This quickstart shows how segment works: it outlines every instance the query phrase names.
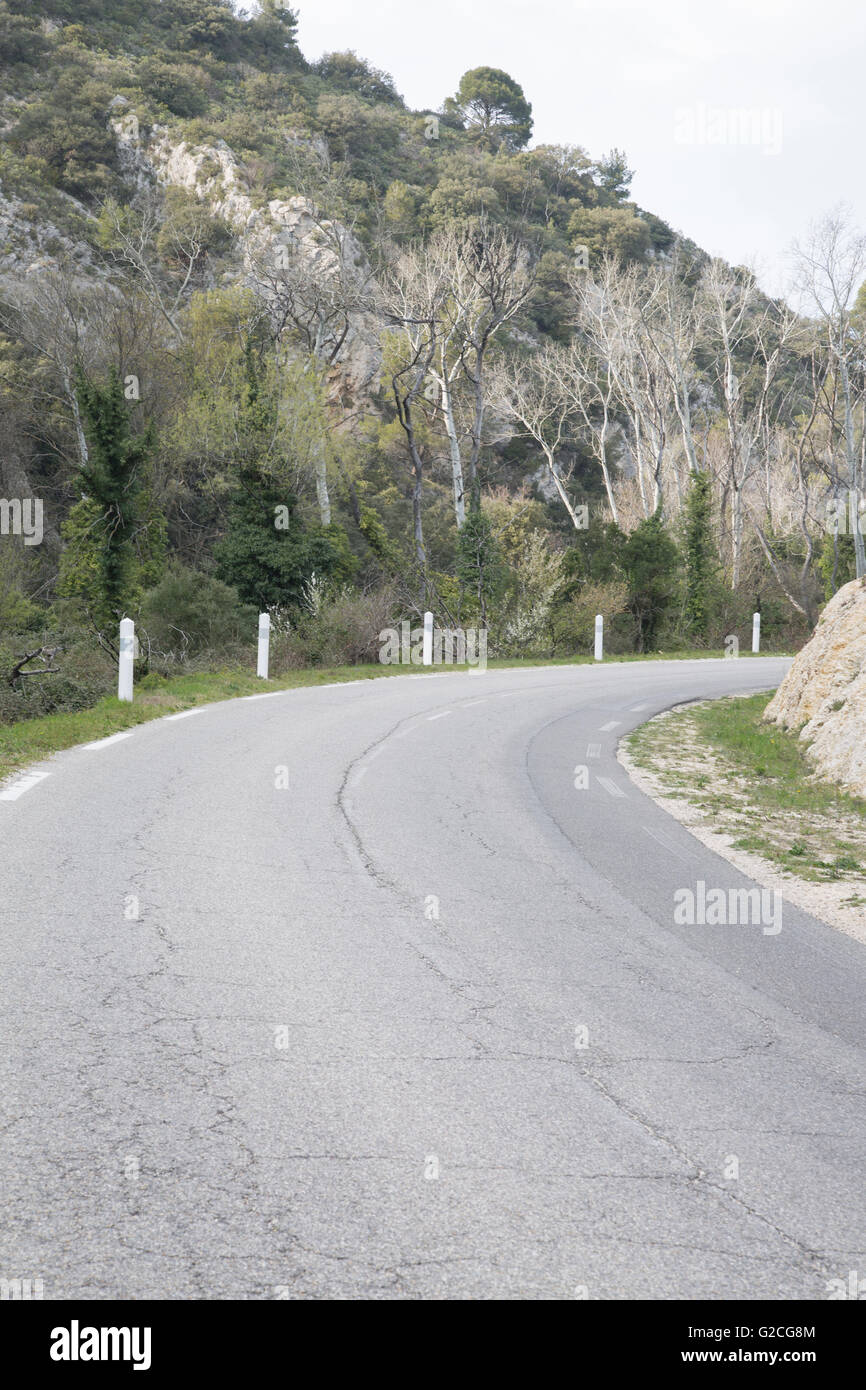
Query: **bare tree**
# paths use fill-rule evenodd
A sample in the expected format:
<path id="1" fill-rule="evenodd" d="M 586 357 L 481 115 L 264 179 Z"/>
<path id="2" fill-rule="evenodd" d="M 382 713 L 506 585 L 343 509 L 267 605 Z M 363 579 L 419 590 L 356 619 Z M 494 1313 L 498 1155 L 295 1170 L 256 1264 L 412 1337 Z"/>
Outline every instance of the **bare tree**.
<path id="1" fill-rule="evenodd" d="M 111 199 L 102 206 L 102 217 L 110 232 L 109 254 L 116 263 L 130 272 L 171 329 L 176 340 L 182 339 L 182 329 L 178 316 L 194 285 L 195 274 L 202 266 L 207 254 L 208 236 L 212 220 L 206 206 L 192 207 L 192 216 L 180 219 L 154 189 L 139 195 L 130 207 L 122 207 Z M 177 269 L 173 276 L 167 272 L 164 256 L 156 245 L 158 237 Z"/>
<path id="2" fill-rule="evenodd" d="M 731 588 L 736 589 L 740 584 L 746 492 L 762 458 L 767 466 L 773 426 L 782 405 L 773 389 L 796 325 L 796 317 L 786 308 L 764 300 L 752 275 L 731 268 L 718 259 L 708 265 L 702 280 L 702 292 L 707 303 L 712 335 L 712 378 L 717 404 L 725 424 L 726 448 L 725 471 L 722 489 L 722 507 L 729 503 L 731 519 Z"/>
<path id="3" fill-rule="evenodd" d="M 386 322 L 402 325 L 410 340 L 410 361 L 420 346 L 413 335 L 421 325 L 430 336 L 429 349 L 422 354 L 433 396 L 425 389 L 423 398 L 436 404 L 447 439 L 457 528 L 465 524 L 467 483 L 474 506 L 479 498 L 478 463 L 486 438 L 486 417 L 492 394 L 491 351 L 500 333 L 525 304 L 534 283 L 528 251 L 520 242 L 482 217 L 464 227 L 455 223 L 437 231 L 427 243 L 418 243 L 398 251 L 393 248 L 380 276 L 390 287 L 383 312 Z M 467 389 L 469 422 L 464 430 L 458 421 L 458 400 L 462 386 Z"/>
<path id="4" fill-rule="evenodd" d="M 399 250 L 392 245 L 385 248 L 388 259 L 383 266 L 382 278 L 390 288 L 390 301 L 382 307 L 386 322 L 401 323 L 410 332 L 412 324 L 401 316 L 420 310 L 423 319 L 428 310 L 435 313 L 435 321 L 428 320 L 434 341 L 428 368 L 428 381 L 424 388 L 424 399 L 439 410 L 448 444 L 456 522 L 459 530 L 465 522 L 465 493 L 463 463 L 463 445 L 468 433 L 459 427 L 457 397 L 463 374 L 462 329 L 465 316 L 474 302 L 472 294 L 455 292 L 455 278 L 460 275 L 459 233 L 453 225 L 438 230 L 427 242 L 417 242 Z"/>
<path id="5" fill-rule="evenodd" d="M 861 425 L 859 441 L 855 420 L 859 402 L 862 411 L 865 351 L 863 337 L 852 321 L 853 298 L 866 273 L 866 236 L 853 228 L 850 217 L 844 210 L 836 210 L 813 228 L 806 243 L 794 247 L 798 266 L 797 287 L 822 327 L 838 397 L 838 426 L 835 402 L 831 420 L 831 448 L 838 441 L 844 464 L 844 480 L 851 495 L 851 515 L 858 518 L 866 477 L 864 473 L 864 433 Z M 866 572 L 866 550 L 860 524 L 855 524 L 854 531 L 856 574 L 861 578 Z"/>
<path id="6" fill-rule="evenodd" d="M 628 423 L 628 441 L 634 464 L 644 517 L 651 516 L 664 502 L 664 474 L 669 438 L 676 421 L 670 389 L 670 373 L 659 352 L 659 333 L 649 326 L 659 317 L 661 288 L 658 278 L 648 276 L 636 265 L 624 266 L 616 257 L 604 257 L 596 281 L 576 269 L 570 278 L 576 300 L 578 333 L 613 384 L 618 405 Z"/>
<path id="7" fill-rule="evenodd" d="M 247 270 L 276 344 L 292 343 L 307 355 L 311 370 L 317 374 L 324 388 L 334 387 L 335 367 L 361 317 L 370 312 L 375 301 L 371 272 L 350 229 L 334 219 L 323 215 L 310 199 L 300 194 L 296 200 L 300 235 L 296 228 L 276 238 L 270 233 L 258 239 L 247 251 Z M 330 524 L 331 514 L 326 452 L 323 444 L 316 459 L 315 473 L 317 497 L 322 525 Z"/>
<path id="8" fill-rule="evenodd" d="M 575 410 L 582 420 L 601 471 L 612 519 L 618 525 L 619 519 L 613 484 L 613 466 L 612 449 L 619 426 L 615 418 L 616 401 L 614 375 L 609 361 L 600 361 L 591 345 L 582 336 L 575 336 L 560 358 L 563 383 L 570 394 Z"/>
<path id="9" fill-rule="evenodd" d="M 477 505 L 480 494 L 478 468 L 484 437 L 485 412 L 489 397 L 487 378 L 491 348 L 499 332 L 524 307 L 534 288 L 535 274 L 528 248 L 503 228 L 494 226 L 485 215 L 465 227 L 457 242 L 450 293 L 453 298 L 456 329 L 464 375 L 469 385 L 472 399 L 468 472 L 472 505 Z"/>
<path id="10" fill-rule="evenodd" d="M 439 403 L 448 444 L 456 522 L 459 530 L 465 524 L 465 487 L 462 450 L 463 435 L 457 424 L 456 396 L 463 371 L 463 328 L 468 316 L 476 311 L 480 293 L 479 287 L 460 284 L 456 291 L 443 294 L 437 346 L 430 365 L 430 375 L 439 393 Z M 449 287 L 464 279 L 457 228 L 452 224 L 433 235 L 428 252 L 434 274 Z"/>
<path id="11" fill-rule="evenodd" d="M 388 369 L 398 420 L 405 434 L 413 478 L 412 499 L 415 552 L 423 589 L 426 593 L 426 554 L 423 537 L 422 505 L 424 466 L 419 428 L 423 414 L 424 388 L 436 354 L 439 341 L 445 285 L 434 263 L 421 252 L 411 250 L 395 255 L 383 276 L 380 310 L 385 321 L 394 331 L 393 353 Z"/>
<path id="12" fill-rule="evenodd" d="M 538 445 L 544 457 L 548 473 L 575 528 L 582 529 L 581 520 L 569 496 L 566 485 L 573 470 L 573 464 L 563 469 L 560 456 L 577 416 L 578 408 L 569 380 L 570 353 L 558 345 L 547 344 L 528 357 L 512 355 L 499 363 L 496 377 L 498 398 L 507 417 L 514 421 L 521 433 Z"/>
<path id="13" fill-rule="evenodd" d="M 115 294 L 110 287 L 97 288 L 81 285 L 72 266 L 62 264 L 30 275 L 22 282 L 13 302 L 0 304 L 0 326 L 53 366 L 59 393 L 57 397 L 69 411 L 74 432 L 78 464 L 87 466 L 88 452 L 75 384 L 78 369 L 85 370 L 97 360 L 102 349 L 102 334 L 107 300 Z"/>
<path id="14" fill-rule="evenodd" d="M 654 342 L 659 360 L 668 377 L 674 406 L 679 423 L 689 473 L 698 472 L 698 466 L 693 427 L 692 398 L 697 386 L 696 377 L 695 348 L 703 328 L 702 304 L 695 282 L 688 273 L 691 269 L 679 246 L 675 246 L 671 258 L 652 268 L 649 274 L 656 283 L 650 301 L 656 311 L 651 315 L 642 312 L 644 327 Z"/>

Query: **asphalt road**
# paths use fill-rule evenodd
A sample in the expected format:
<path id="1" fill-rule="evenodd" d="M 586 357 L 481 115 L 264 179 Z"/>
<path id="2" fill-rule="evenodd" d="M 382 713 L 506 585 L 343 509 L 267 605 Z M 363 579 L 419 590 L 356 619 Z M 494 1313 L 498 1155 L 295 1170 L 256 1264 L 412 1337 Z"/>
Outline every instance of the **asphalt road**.
<path id="1" fill-rule="evenodd" d="M 0 807 L 0 931 L 3 990 L 0 1277 L 42 1279 L 47 1298 L 827 1298 L 829 1281 L 866 1269 L 864 947 L 785 904 L 781 926 L 676 924 L 675 893 L 750 884 L 635 789 L 614 757 L 620 735 L 677 701 L 776 685 L 786 663 L 746 659 L 417 676 L 227 702 L 56 757 Z"/>

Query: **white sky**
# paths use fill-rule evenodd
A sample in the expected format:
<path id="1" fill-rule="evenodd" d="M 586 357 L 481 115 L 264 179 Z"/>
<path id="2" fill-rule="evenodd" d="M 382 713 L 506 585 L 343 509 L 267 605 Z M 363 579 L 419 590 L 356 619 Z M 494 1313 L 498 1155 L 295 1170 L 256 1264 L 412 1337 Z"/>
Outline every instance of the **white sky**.
<path id="1" fill-rule="evenodd" d="M 805 237 L 810 223 L 843 202 L 851 207 L 856 223 L 866 231 L 866 190 L 862 155 L 866 108 L 866 6 L 859 0 L 603 0 L 295 0 L 301 50 L 310 61 L 333 49 L 350 49 L 391 74 L 410 108 L 436 108 L 456 90 L 461 73 L 480 64 L 503 68 L 521 84 L 534 109 L 533 143 L 578 144 L 596 158 L 614 146 L 624 149 L 635 172 L 631 196 L 709 251 L 735 263 L 752 263 L 767 291 L 781 293 L 791 275 L 787 254 L 793 239 Z M 759 143 L 707 141 L 732 131 L 727 114 L 732 109 L 758 112 Z"/>

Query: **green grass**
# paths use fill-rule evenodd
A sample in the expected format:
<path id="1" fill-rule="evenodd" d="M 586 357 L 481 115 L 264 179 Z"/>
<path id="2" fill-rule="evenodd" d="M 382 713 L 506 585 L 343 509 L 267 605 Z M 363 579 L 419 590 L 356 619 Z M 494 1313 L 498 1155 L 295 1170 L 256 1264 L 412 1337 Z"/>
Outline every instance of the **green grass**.
<path id="1" fill-rule="evenodd" d="M 771 696 L 766 692 L 744 697 L 731 697 L 677 712 L 643 726 L 629 738 L 629 748 L 635 763 L 656 773 L 668 789 L 692 802 L 707 814 L 714 828 L 731 834 L 734 848 L 758 854 L 798 877 L 815 882 L 840 881 L 866 875 L 866 802 L 817 777 L 804 746 L 795 735 L 761 719 Z M 715 770 L 707 772 L 703 766 L 712 759 Z"/>
<path id="2" fill-rule="evenodd" d="M 406 667 L 377 664 L 303 669 L 263 683 L 248 669 L 204 672 L 163 679 L 152 675 L 137 684 L 132 705 L 107 697 L 89 709 L 0 725 L 0 781 L 16 771 L 55 752 L 119 732 L 155 718 L 203 704 L 271 690 L 310 687 L 333 682 L 365 680 L 409 674 Z M 496 669 L 595 664 L 591 655 L 549 661 L 537 658 L 489 661 L 489 669 Z M 725 653 L 712 651 L 614 655 L 604 658 L 609 662 L 642 661 L 722 657 Z"/>
<path id="3" fill-rule="evenodd" d="M 771 697 L 765 692 L 756 695 L 718 701 L 694 711 L 696 725 L 701 734 L 739 770 L 761 780 L 756 789 L 761 804 L 771 809 L 825 813 L 836 811 L 841 804 L 866 816 L 866 802 L 845 794 L 833 784 L 816 779 L 814 767 L 807 757 L 805 748 L 796 735 L 763 721 L 762 715 Z"/>
<path id="4" fill-rule="evenodd" d="M 24 766 L 55 752 L 119 732 L 156 718 L 197 706 L 265 691 L 315 686 L 331 682 L 371 679 L 397 674 L 400 668 L 378 665 L 305 669 L 265 682 L 246 670 L 195 673 L 164 680 L 152 675 L 137 684 L 132 705 L 109 696 L 90 708 L 69 713 L 56 714 L 0 726 L 0 780 Z"/>

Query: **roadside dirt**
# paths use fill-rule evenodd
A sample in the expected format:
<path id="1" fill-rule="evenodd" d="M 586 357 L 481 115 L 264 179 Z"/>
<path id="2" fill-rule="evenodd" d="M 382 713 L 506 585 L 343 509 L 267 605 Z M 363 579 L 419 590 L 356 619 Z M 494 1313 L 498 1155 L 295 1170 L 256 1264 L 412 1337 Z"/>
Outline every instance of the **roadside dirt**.
<path id="1" fill-rule="evenodd" d="M 858 817 L 821 816 L 816 813 L 803 818 L 771 811 L 751 798 L 748 781 L 705 744 L 689 721 L 676 721 L 676 734 L 671 716 L 697 708 L 697 704 L 679 705 L 647 722 L 654 727 L 668 721 L 671 737 L 654 740 L 650 767 L 637 764 L 624 739 L 618 747 L 618 759 L 636 785 L 690 831 L 696 838 L 762 886 L 779 890 L 783 898 L 866 945 L 866 877 L 849 874 L 835 882 L 811 882 L 754 853 L 734 845 L 758 821 L 768 837 L 778 833 L 789 845 L 800 835 L 835 840 L 844 829 L 845 838 L 862 848 L 861 863 L 866 861 L 866 825 Z"/>

